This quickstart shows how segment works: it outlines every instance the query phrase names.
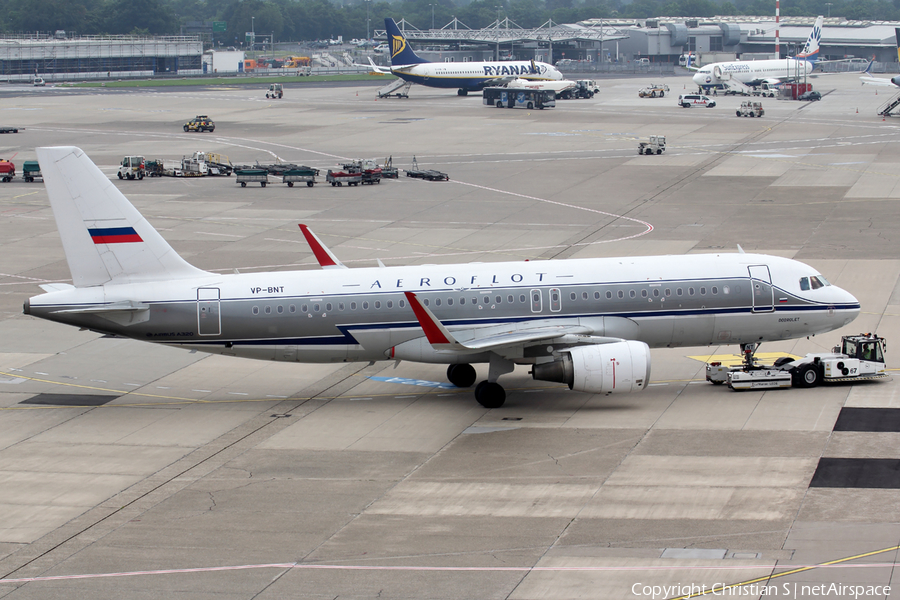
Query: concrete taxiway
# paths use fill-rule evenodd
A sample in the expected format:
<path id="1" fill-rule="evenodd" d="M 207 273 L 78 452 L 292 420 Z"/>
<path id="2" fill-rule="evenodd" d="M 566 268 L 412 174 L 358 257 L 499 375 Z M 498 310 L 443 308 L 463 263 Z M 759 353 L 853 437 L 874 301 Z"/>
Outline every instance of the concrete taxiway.
<path id="1" fill-rule="evenodd" d="M 17 180 L 0 188 L 0 598 L 190 599 L 361 598 L 671 598 L 730 584 L 733 595 L 799 598 L 822 597 L 817 584 L 863 586 L 867 598 L 898 597 L 897 555 L 900 544 L 900 483 L 893 474 L 862 488 L 849 477 L 841 487 L 810 487 L 822 458 L 853 458 L 889 469 L 900 462 L 900 430 L 833 431 L 844 408 L 900 409 L 898 382 L 738 393 L 703 382 L 705 357 L 735 354 L 735 347 L 653 350 L 653 384 L 634 396 L 594 396 L 531 380 L 524 367 L 504 378 L 508 399 L 503 409 L 483 410 L 468 391 L 447 385 L 443 367 L 408 363 L 329 365 L 278 364 L 190 353 L 73 329 L 23 316 L 21 304 L 44 284 L 70 278 L 44 187 Z M 680 109 L 673 98 L 638 99 L 644 79 L 602 80 L 600 95 L 539 112 L 484 107 L 479 97 L 413 87 L 410 99 L 375 100 L 374 87 L 289 87 L 283 100 L 265 100 L 265 89 L 214 88 L 154 91 L 48 89 L 5 91 L 0 102 L 0 125 L 22 126 L 25 131 L 0 137 L 0 156 L 33 161 L 36 145 L 79 145 L 112 178 L 123 155 L 175 158 L 200 150 L 223 153 L 236 163 L 291 161 L 327 169 L 346 159 L 366 157 L 446 171 L 450 182 L 397 179 L 361 187 L 238 187 L 233 178 L 148 179 L 115 183 L 188 262 L 222 272 L 317 268 L 296 224 L 304 221 L 349 266 L 633 255 L 755 251 L 802 259 L 860 299 L 863 313 L 846 331 L 763 347 L 764 351 L 802 354 L 831 348 L 844 332 L 875 331 L 888 338 L 888 367 L 898 366 L 889 342 L 900 338 L 900 127 L 874 113 L 892 94 L 861 87 L 854 74 L 816 79 L 824 100 L 810 104 L 764 99 L 764 118 L 736 118 L 740 98 L 719 98 L 716 109 Z M 662 156 L 637 156 L 637 140 L 666 134 L 669 148 Z M 182 133 L 182 123 L 196 114 L 209 114 L 218 124 L 215 133 Z M 692 91 L 688 75 L 667 80 L 674 94 Z"/>

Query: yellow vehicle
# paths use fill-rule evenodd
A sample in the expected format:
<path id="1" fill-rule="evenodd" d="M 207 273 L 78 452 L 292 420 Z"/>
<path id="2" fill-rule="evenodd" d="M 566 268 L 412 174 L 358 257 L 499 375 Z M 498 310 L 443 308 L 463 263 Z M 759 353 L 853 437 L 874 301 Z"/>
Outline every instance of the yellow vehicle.
<path id="1" fill-rule="evenodd" d="M 199 115 L 184 124 L 183 129 L 186 132 L 193 131 L 202 132 L 207 131 L 212 133 L 215 129 L 215 123 L 207 116 L 203 115 Z"/>

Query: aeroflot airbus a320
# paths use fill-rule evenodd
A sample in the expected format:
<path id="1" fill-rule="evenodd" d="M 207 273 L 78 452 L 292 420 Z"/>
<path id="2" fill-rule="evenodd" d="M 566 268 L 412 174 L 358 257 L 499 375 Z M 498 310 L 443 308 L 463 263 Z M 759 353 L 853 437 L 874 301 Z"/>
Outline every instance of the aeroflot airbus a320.
<path id="1" fill-rule="evenodd" d="M 497 379 L 518 365 L 530 364 L 534 379 L 567 383 L 570 389 L 592 393 L 628 393 L 646 389 L 650 375 L 650 347 L 701 346 L 732 343 L 746 345 L 828 332 L 852 322 L 861 309 L 856 297 L 829 283 L 811 267 L 793 260 L 754 253 L 556 260 L 346 269 L 304 225 L 300 226 L 323 270 L 218 275 L 187 264 L 78 147 L 51 147 L 36 150 L 74 284 L 49 284 L 23 305 L 26 314 L 103 333 L 205 352 L 276 361 L 321 362 L 400 360 L 448 364 L 448 379 L 459 387 L 473 386 L 476 376 L 472 363 L 488 363 L 488 377 L 475 388 L 476 399 L 487 408 L 501 407 L 506 396 Z"/>
<path id="2" fill-rule="evenodd" d="M 370 61 L 372 68 L 379 73 L 393 74 L 406 81 L 430 87 L 445 88 L 458 88 L 458 95 L 465 96 L 470 91 L 478 91 L 489 85 L 496 85 L 509 82 L 517 78 L 539 81 L 560 80 L 564 79 L 562 73 L 552 65 L 543 62 L 527 61 L 459 62 L 445 62 L 433 63 L 419 57 L 409 46 L 407 41 L 393 19 L 385 17 L 385 24 L 391 55 L 391 69 L 377 67 Z"/>

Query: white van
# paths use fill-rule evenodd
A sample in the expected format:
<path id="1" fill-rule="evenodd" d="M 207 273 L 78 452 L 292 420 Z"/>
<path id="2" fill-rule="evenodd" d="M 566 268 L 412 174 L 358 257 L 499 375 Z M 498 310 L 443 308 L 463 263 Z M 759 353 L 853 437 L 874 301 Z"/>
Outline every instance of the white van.
<path id="1" fill-rule="evenodd" d="M 684 108 L 690 108 L 694 106 L 704 106 L 708 108 L 716 107 L 716 102 L 707 96 L 698 94 L 687 94 L 685 95 L 679 95 L 678 101 L 678 105 Z"/>

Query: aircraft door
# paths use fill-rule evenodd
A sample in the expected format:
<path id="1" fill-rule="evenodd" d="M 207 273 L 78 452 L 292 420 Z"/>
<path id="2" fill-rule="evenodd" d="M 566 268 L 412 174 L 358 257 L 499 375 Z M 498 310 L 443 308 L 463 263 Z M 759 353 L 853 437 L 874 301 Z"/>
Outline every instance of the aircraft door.
<path id="1" fill-rule="evenodd" d="M 753 265 L 748 267 L 749 273 L 751 278 L 752 308 L 752 312 L 770 312 L 774 311 L 774 290 L 771 281 L 771 277 L 769 269 L 766 265 Z"/>
<path id="2" fill-rule="evenodd" d="M 533 289 L 530 293 L 531 299 L 531 309 L 533 313 L 538 313 L 542 312 L 542 294 L 541 290 L 537 289 Z"/>
<path id="3" fill-rule="evenodd" d="M 221 331 L 220 300 L 219 288 L 198 288 L 197 293 L 197 303 L 198 335 L 205 336 L 220 335 Z"/>
<path id="4" fill-rule="evenodd" d="M 549 291 L 550 303 L 550 312 L 559 312 L 561 309 L 561 293 L 559 289 L 555 288 L 551 288 Z"/>

